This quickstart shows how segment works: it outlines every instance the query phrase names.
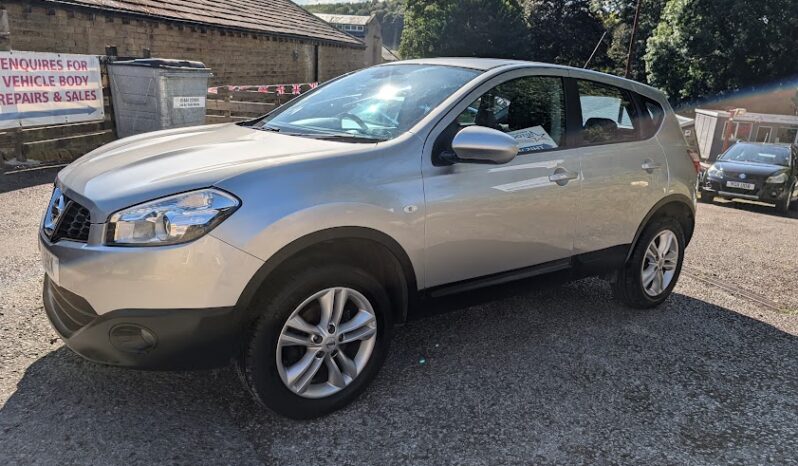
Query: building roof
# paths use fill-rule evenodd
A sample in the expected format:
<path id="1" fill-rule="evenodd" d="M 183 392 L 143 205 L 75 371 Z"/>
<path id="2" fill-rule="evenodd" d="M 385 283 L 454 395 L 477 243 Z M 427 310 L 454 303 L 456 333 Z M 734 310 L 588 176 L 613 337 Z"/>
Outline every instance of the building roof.
<path id="1" fill-rule="evenodd" d="M 735 116 L 734 121 L 741 122 L 761 123 L 770 124 L 782 124 L 794 126 L 798 126 L 798 116 L 790 115 L 770 114 L 752 113 L 748 112 L 736 117 Z M 695 109 L 696 113 L 714 117 L 729 118 L 732 113 L 720 110 Z"/>
<path id="2" fill-rule="evenodd" d="M 374 16 L 344 15 L 326 14 L 316 13 L 315 15 L 327 23 L 336 24 L 358 25 L 365 26 L 371 21 Z"/>
<path id="3" fill-rule="evenodd" d="M 362 42 L 350 35 L 340 31 L 301 8 L 290 0 L 172 0 L 168 2 L 152 0 L 45 0 L 49 2 L 72 4 L 90 8 L 121 12 L 219 27 L 224 27 L 249 31 L 363 46 Z"/>

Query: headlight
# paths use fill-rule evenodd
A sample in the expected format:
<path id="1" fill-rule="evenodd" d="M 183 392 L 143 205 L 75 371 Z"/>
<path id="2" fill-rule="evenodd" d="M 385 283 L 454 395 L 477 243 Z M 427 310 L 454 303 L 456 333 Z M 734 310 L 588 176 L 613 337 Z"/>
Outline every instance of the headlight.
<path id="1" fill-rule="evenodd" d="M 710 167 L 708 171 L 708 175 L 711 177 L 718 178 L 723 178 L 724 174 L 723 170 L 722 168 L 718 169 L 714 165 Z"/>
<path id="2" fill-rule="evenodd" d="M 785 184 L 788 178 L 787 173 L 783 172 L 776 175 L 771 176 L 767 178 L 766 183 L 771 184 Z"/>
<path id="3" fill-rule="evenodd" d="M 240 205 L 240 201 L 230 194 L 214 189 L 204 189 L 196 191 L 175 195 L 148 202 L 119 211 L 111 216 L 106 229 L 106 243 L 110 245 L 157 246 L 184 243 L 197 239 L 210 231 L 236 210 Z"/>

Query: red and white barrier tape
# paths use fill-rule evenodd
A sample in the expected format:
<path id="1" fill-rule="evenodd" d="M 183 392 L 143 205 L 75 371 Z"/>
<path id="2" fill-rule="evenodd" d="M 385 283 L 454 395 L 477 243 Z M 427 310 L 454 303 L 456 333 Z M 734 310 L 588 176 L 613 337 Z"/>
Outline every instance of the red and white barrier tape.
<path id="1" fill-rule="evenodd" d="M 315 89 L 319 84 L 317 81 L 312 83 L 279 84 L 271 85 L 256 85 L 234 86 L 230 85 L 226 86 L 218 86 L 208 88 L 208 94 L 218 94 L 220 88 L 226 88 L 230 91 L 245 92 L 251 92 L 282 95 L 298 95 L 305 91 Z"/>

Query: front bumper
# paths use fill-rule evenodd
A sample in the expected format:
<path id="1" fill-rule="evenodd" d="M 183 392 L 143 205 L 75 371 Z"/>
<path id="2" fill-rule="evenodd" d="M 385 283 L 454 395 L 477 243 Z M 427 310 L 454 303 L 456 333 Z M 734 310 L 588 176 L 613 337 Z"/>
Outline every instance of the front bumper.
<path id="1" fill-rule="evenodd" d="M 700 190 L 704 192 L 710 192 L 722 197 L 731 199 L 736 198 L 771 203 L 784 200 L 789 194 L 785 184 L 770 184 L 759 181 L 754 182 L 755 186 L 755 190 L 746 190 L 727 187 L 726 183 L 728 180 L 706 177 L 700 186 Z M 735 182 L 740 180 L 731 180 Z"/>
<path id="2" fill-rule="evenodd" d="M 233 344 L 240 332 L 243 311 L 237 309 L 241 295 L 264 262 L 209 235 L 187 244 L 153 248 L 125 248 L 66 241 L 50 242 L 40 234 L 40 248 L 57 259 L 57 284 L 49 274 L 45 279 L 43 294 L 45 310 L 51 322 L 68 347 L 88 359 L 106 364 L 153 369 L 172 369 L 213 367 L 227 363 L 235 348 Z"/>
<path id="3" fill-rule="evenodd" d="M 49 277 L 45 276 L 43 294 L 44 307 L 48 317 L 67 347 L 88 360 L 104 364 L 144 369 L 173 370 L 214 368 L 227 364 L 239 349 L 239 336 L 242 330 L 242 313 L 233 308 L 156 310 L 152 309 L 121 309 L 98 316 L 84 299 L 54 284 Z"/>

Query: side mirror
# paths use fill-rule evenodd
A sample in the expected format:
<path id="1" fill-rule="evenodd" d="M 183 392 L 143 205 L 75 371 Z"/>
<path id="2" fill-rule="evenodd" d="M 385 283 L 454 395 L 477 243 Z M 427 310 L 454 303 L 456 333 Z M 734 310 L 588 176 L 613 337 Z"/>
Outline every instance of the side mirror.
<path id="1" fill-rule="evenodd" d="M 497 130 L 480 126 L 469 126 L 458 132 L 452 142 L 452 148 L 460 162 L 495 164 L 507 164 L 515 158 L 519 150 L 514 138 Z"/>

